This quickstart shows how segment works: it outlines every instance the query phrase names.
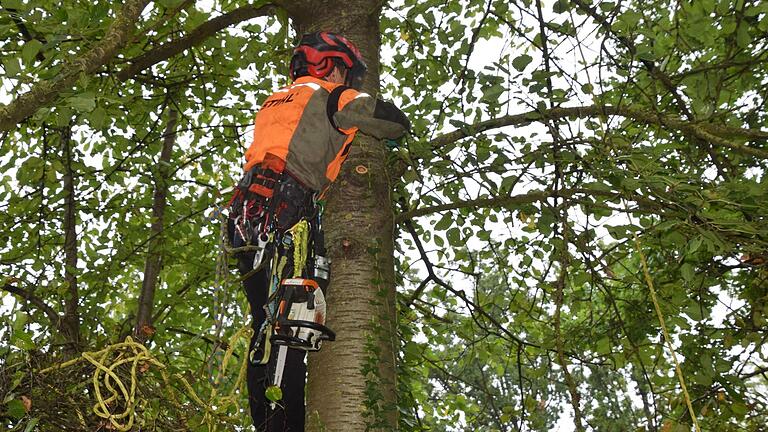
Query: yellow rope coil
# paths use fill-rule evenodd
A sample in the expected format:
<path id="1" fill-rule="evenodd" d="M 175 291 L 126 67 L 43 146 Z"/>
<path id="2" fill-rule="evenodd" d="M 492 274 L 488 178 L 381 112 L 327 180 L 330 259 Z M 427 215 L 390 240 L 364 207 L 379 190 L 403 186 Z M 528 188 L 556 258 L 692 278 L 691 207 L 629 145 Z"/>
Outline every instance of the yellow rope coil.
<path id="1" fill-rule="evenodd" d="M 181 408 L 172 386 L 164 364 L 154 358 L 145 345 L 136 342 L 129 336 L 122 342 L 108 346 L 101 350 L 93 352 L 82 352 L 81 357 L 40 370 L 38 373 L 43 374 L 72 366 L 83 361 L 91 363 L 95 368 L 92 379 L 96 402 L 91 409 L 95 415 L 108 421 L 112 429 L 122 432 L 128 432 L 135 424 L 136 392 L 138 381 L 138 372 L 147 365 L 154 365 L 160 368 L 164 384 L 169 391 L 169 398 L 174 406 Z M 213 388 L 207 403 L 200 397 L 185 377 L 180 374 L 173 375 L 184 387 L 190 399 L 205 412 L 203 420 L 209 431 L 216 431 L 216 419 L 228 420 L 224 414 L 231 405 L 236 406 L 236 412 L 240 411 L 238 391 L 242 395 L 246 374 L 248 357 L 246 352 L 242 359 L 234 385 L 228 395 L 218 396 L 216 388 Z M 222 378 L 238 341 L 245 338 L 246 346 L 252 330 L 246 325 L 239 329 L 230 339 L 219 373 Z M 127 386 L 116 372 L 116 368 L 130 363 L 130 382 Z M 110 406 L 117 406 L 118 401 L 124 401 L 124 409 L 120 412 L 112 412 Z M 81 423 L 86 424 L 81 415 Z"/>
<path id="2" fill-rule="evenodd" d="M 165 365 L 155 359 L 144 345 L 134 341 L 129 335 L 124 342 L 111 345 L 99 351 L 93 352 L 83 352 L 80 358 L 75 359 L 38 371 L 42 374 L 71 366 L 85 360 L 91 363 L 95 368 L 92 381 L 97 401 L 92 408 L 94 414 L 109 421 L 113 429 L 124 432 L 132 428 L 135 418 L 137 371 L 140 365 L 153 364 L 161 369 L 165 369 Z M 130 387 L 126 387 L 121 378 L 114 372 L 120 365 L 131 363 L 131 380 Z M 109 406 L 120 399 L 125 400 L 125 406 L 122 412 L 116 413 L 111 412 Z M 108 390 L 110 396 L 104 399 L 102 386 Z M 111 358 L 113 353 L 117 353 L 117 357 L 113 361 Z"/>

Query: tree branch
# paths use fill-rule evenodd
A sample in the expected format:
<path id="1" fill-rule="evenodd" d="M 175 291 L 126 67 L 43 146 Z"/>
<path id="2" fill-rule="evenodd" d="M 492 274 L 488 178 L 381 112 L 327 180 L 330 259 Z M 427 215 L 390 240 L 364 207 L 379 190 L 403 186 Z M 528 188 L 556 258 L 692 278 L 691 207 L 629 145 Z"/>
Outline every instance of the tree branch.
<path id="1" fill-rule="evenodd" d="M 693 115 L 688 109 L 677 88 L 666 74 L 657 67 L 653 61 L 645 59 L 638 59 L 653 77 L 659 80 L 670 93 L 673 97 L 680 111 L 690 120 L 694 119 Z M 593 8 L 586 4 L 581 0 L 573 0 L 573 3 L 599 23 L 606 33 L 616 38 L 621 44 L 625 46 L 632 56 L 636 56 L 637 48 L 629 38 L 615 34 L 612 29 L 610 23 Z"/>
<path id="2" fill-rule="evenodd" d="M 515 205 L 528 204 L 543 201 L 549 198 L 560 197 L 558 198 L 571 197 L 577 194 L 583 194 L 613 198 L 621 196 L 621 192 L 581 188 L 575 188 L 571 189 L 561 189 L 557 192 L 549 190 L 535 191 L 524 194 L 454 202 L 438 205 L 414 209 L 397 215 L 395 219 L 395 223 L 402 223 L 410 219 L 434 213 L 463 208 L 482 208 L 503 207 Z M 644 206 L 657 210 L 661 208 L 661 204 L 650 199 L 638 196 L 632 196 L 627 198 Z"/>
<path id="3" fill-rule="evenodd" d="M 67 296 L 64 302 L 65 310 L 62 325 L 66 330 L 67 350 L 73 353 L 79 352 L 80 344 L 80 333 L 79 298 L 77 272 L 78 259 L 77 224 L 77 202 L 75 194 L 75 175 L 72 167 L 73 159 L 71 136 L 71 125 L 58 129 L 65 165 L 65 172 L 63 178 L 63 186 L 65 197 L 64 215 L 63 219 L 65 235 L 64 247 L 65 257 L 65 280 L 67 284 Z"/>
<path id="4" fill-rule="evenodd" d="M 131 60 L 129 65 L 117 74 L 118 80 L 125 81 L 153 65 L 166 60 L 193 46 L 197 45 L 224 28 L 256 17 L 270 15 L 274 13 L 276 6 L 270 4 L 259 7 L 249 4 L 236 9 L 228 13 L 212 19 L 202 24 L 183 37 L 168 43 L 159 46 Z"/>
<path id="5" fill-rule="evenodd" d="M 4 131 L 13 129 L 19 123 L 31 116 L 40 108 L 49 104 L 57 98 L 61 92 L 69 88 L 79 79 L 82 74 L 90 74 L 103 65 L 109 62 L 129 40 L 136 23 L 149 0 L 125 0 L 122 8 L 110 26 L 102 40 L 97 43 L 88 51 L 72 60 L 65 62 L 59 74 L 54 78 L 36 83 L 28 92 L 21 95 L 8 105 L 0 105 L 0 130 Z"/>
<path id="6" fill-rule="evenodd" d="M 198 338 L 215 347 L 218 347 L 226 351 L 229 347 L 228 341 L 222 339 L 218 339 L 212 338 L 204 334 L 199 334 L 185 329 L 172 327 L 167 327 L 163 330 L 170 332 L 178 334 L 182 334 Z M 239 358 L 237 354 L 233 352 L 232 354 L 237 358 Z"/>
<path id="7" fill-rule="evenodd" d="M 577 107 L 554 108 L 544 111 L 536 110 L 520 114 L 510 115 L 470 125 L 434 138 L 430 143 L 433 151 L 465 138 L 493 129 L 509 126 L 522 126 L 537 122 L 543 122 L 555 119 L 570 118 L 580 118 L 615 115 L 631 119 L 644 124 L 661 126 L 667 129 L 680 131 L 694 136 L 719 146 L 729 148 L 738 153 L 756 157 L 762 159 L 768 159 L 768 150 L 751 147 L 730 140 L 724 137 L 739 137 L 760 140 L 768 140 L 768 131 L 730 127 L 711 124 L 690 122 L 676 117 L 661 115 L 648 111 L 621 106 L 608 106 L 593 105 Z"/>
<path id="8" fill-rule="evenodd" d="M 47 304 L 45 301 L 31 293 L 21 288 L 15 286 L 7 282 L 2 285 L 2 290 L 18 296 L 27 301 L 42 311 L 48 318 L 54 328 L 59 328 L 61 318 L 54 308 Z"/>
<path id="9" fill-rule="evenodd" d="M 167 205 L 167 196 L 171 157 L 176 138 L 176 132 L 178 117 L 178 109 L 172 105 L 169 109 L 163 145 L 158 163 L 159 167 L 155 175 L 155 189 L 153 199 L 151 234 L 154 239 L 149 243 L 145 265 L 142 287 L 138 301 L 136 326 L 133 332 L 138 339 L 144 341 L 146 337 L 151 335 L 153 331 L 152 313 L 154 305 L 154 298 L 157 284 L 162 264 L 162 250 L 165 209 Z"/>

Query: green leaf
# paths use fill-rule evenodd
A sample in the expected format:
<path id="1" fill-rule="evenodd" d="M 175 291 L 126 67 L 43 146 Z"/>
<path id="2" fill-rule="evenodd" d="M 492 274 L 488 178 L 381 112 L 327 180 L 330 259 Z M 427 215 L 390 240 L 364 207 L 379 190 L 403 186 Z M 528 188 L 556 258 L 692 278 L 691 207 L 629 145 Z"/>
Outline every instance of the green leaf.
<path id="1" fill-rule="evenodd" d="M 689 282 L 694 279 L 695 275 L 695 271 L 694 267 L 690 264 L 688 263 L 684 263 L 680 268 L 680 272 L 684 280 L 689 281 Z"/>
<path id="2" fill-rule="evenodd" d="M 182 3 L 183 0 L 159 0 L 159 4 L 168 9 L 173 8 L 177 6 Z"/>
<path id="3" fill-rule="evenodd" d="M 22 0 L 3 0 L 2 4 L 4 9 L 8 10 L 12 9 L 18 11 L 22 11 L 26 10 L 26 8 Z"/>
<path id="4" fill-rule="evenodd" d="M 619 20 L 628 26 L 628 28 L 632 28 L 638 25 L 643 16 L 639 11 L 632 10 L 628 10 L 620 15 Z"/>
<path id="5" fill-rule="evenodd" d="M 97 107 L 89 114 L 88 119 L 91 126 L 97 129 L 101 129 L 105 126 L 106 112 L 103 108 Z"/>
<path id="6" fill-rule="evenodd" d="M 433 228 L 436 231 L 440 231 L 445 230 L 450 227 L 453 222 L 453 216 L 450 212 L 446 212 L 443 216 L 435 225 Z"/>
<path id="7" fill-rule="evenodd" d="M 532 62 L 533 58 L 527 54 L 523 54 L 513 59 L 512 64 L 514 68 L 520 72 L 524 71 L 527 66 Z"/>
<path id="8" fill-rule="evenodd" d="M 93 94 L 89 93 L 84 93 L 79 95 L 71 97 L 67 99 L 68 106 L 78 111 L 83 112 L 91 112 L 96 106 L 95 98 Z"/>
<path id="9" fill-rule="evenodd" d="M 752 41 L 751 37 L 748 30 L 748 26 L 744 23 L 741 23 L 737 30 L 736 36 L 736 40 L 737 44 L 740 48 L 745 49 L 749 46 Z"/>
<path id="10" fill-rule="evenodd" d="M 455 227 L 453 227 L 446 232 L 446 236 L 448 241 L 450 245 L 456 247 L 461 246 L 462 240 L 461 242 L 461 237 L 459 229 Z"/>
<path id="11" fill-rule="evenodd" d="M 688 249 L 687 253 L 692 256 L 700 247 L 703 243 L 703 237 L 699 236 L 697 236 L 690 241 L 688 245 Z"/>
<path id="12" fill-rule="evenodd" d="M 555 4 L 553 6 L 553 12 L 558 13 L 563 13 L 568 11 L 569 10 L 570 2 L 569 0 L 557 0 Z"/>
<path id="13" fill-rule="evenodd" d="M 483 89 L 483 100 L 490 102 L 498 102 L 499 96 L 505 92 L 506 88 L 500 84 L 493 84 L 493 85 Z"/>
<path id="14" fill-rule="evenodd" d="M 12 327 L 15 332 L 23 332 L 25 326 L 28 321 L 28 316 L 25 312 L 20 310 L 15 313 Z"/>
<path id="15" fill-rule="evenodd" d="M 7 403 L 6 408 L 6 414 L 15 419 L 18 420 L 22 418 L 26 415 L 26 411 L 24 405 L 22 401 L 17 399 L 14 399 Z"/>
<path id="16" fill-rule="evenodd" d="M 731 410 L 737 417 L 742 418 L 746 415 L 748 411 L 748 408 L 744 403 L 738 402 L 733 404 L 730 407 Z"/>
<path id="17" fill-rule="evenodd" d="M 606 337 L 599 340 L 596 345 L 596 352 L 603 355 L 612 353 L 611 352 L 611 342 L 609 338 Z"/>
<path id="18" fill-rule="evenodd" d="M 21 73 L 21 67 L 19 63 L 19 58 L 8 58 L 4 60 L 2 62 L 6 73 L 9 77 L 15 77 Z"/>
<path id="19" fill-rule="evenodd" d="M 26 43 L 25 43 L 22 49 L 22 58 L 25 64 L 30 65 L 34 63 L 35 57 L 40 51 L 43 45 L 38 39 L 33 39 Z"/>

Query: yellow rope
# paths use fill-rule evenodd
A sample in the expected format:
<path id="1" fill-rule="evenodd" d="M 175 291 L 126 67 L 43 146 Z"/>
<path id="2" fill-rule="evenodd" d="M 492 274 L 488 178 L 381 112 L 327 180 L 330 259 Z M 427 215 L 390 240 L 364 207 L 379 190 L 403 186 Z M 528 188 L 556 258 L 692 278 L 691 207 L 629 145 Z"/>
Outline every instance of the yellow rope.
<path id="1" fill-rule="evenodd" d="M 634 238 L 637 250 L 641 259 L 644 276 L 650 290 L 651 298 L 654 305 L 657 316 L 663 331 L 663 334 L 669 350 L 671 352 L 674 362 L 677 376 L 682 388 L 687 407 L 696 431 L 700 432 L 700 428 L 693 409 L 691 399 L 687 389 L 683 375 L 665 323 L 656 295 L 653 283 L 648 268 L 646 258 L 642 251 L 640 242 L 635 234 Z"/>
<path id="2" fill-rule="evenodd" d="M 165 365 L 158 361 L 143 344 L 136 342 L 129 336 L 122 342 L 108 346 L 101 350 L 93 352 L 82 352 L 81 357 L 37 371 L 42 374 L 72 366 L 86 360 L 95 367 L 92 380 L 96 401 L 92 408 L 94 414 L 109 421 L 113 430 L 127 432 L 133 427 L 135 420 L 135 409 L 138 404 L 136 397 L 139 368 L 151 364 L 160 368 L 164 384 L 168 388 L 170 401 L 176 408 L 182 408 L 173 391 Z M 248 356 L 246 352 L 241 362 L 234 385 L 228 395 L 222 396 L 217 395 L 217 389 L 213 388 L 207 403 L 200 397 L 185 377 L 180 374 L 173 374 L 174 378 L 181 382 L 189 397 L 205 412 L 203 422 L 207 424 L 209 431 L 216 431 L 216 419 L 228 421 L 230 416 L 223 415 L 232 404 L 237 408 L 235 412 L 240 412 L 238 392 L 242 393 L 246 375 Z M 240 339 L 244 339 L 247 346 L 251 331 L 250 325 L 241 327 L 230 339 L 228 348 L 225 353 L 219 373 L 223 376 L 234 352 L 235 346 Z M 126 385 L 116 372 L 116 368 L 130 363 L 130 384 Z M 116 401 L 124 401 L 124 409 L 120 412 L 111 413 L 110 406 L 117 406 Z M 85 420 L 78 411 L 81 423 Z"/>
<path id="3" fill-rule="evenodd" d="M 162 370 L 165 366 L 154 358 L 144 345 L 136 342 L 129 336 L 121 343 L 111 345 L 99 351 L 93 352 L 83 352 L 80 358 L 75 359 L 38 371 L 42 374 L 71 366 L 85 359 L 96 367 L 92 380 L 95 394 L 97 401 L 92 408 L 94 414 L 109 421 L 113 429 L 124 432 L 132 428 L 135 418 L 137 371 L 140 365 L 149 364 L 154 364 Z M 127 388 L 119 376 L 115 372 L 116 368 L 127 363 L 131 363 L 131 379 L 130 388 Z M 116 413 L 110 412 L 109 405 L 120 399 L 125 400 L 125 406 L 122 412 Z M 110 395 L 105 399 L 102 393 L 102 386 L 106 387 Z M 111 361 L 111 355 L 117 351 L 117 357 Z M 100 378 L 103 372 L 103 383 Z M 117 387 L 112 385 L 113 380 Z M 129 355 L 125 355 L 127 350 Z"/>
<path id="4" fill-rule="evenodd" d="M 91 363 L 95 368 L 92 379 L 96 401 L 92 408 L 94 414 L 109 421 L 113 430 L 127 432 L 132 428 L 135 420 L 137 378 L 137 372 L 140 366 L 152 364 L 160 368 L 164 384 L 169 390 L 169 397 L 173 406 L 182 411 L 181 405 L 177 399 L 165 370 L 166 366 L 154 358 L 144 345 L 135 341 L 129 336 L 122 342 L 108 346 L 101 350 L 93 352 L 83 352 L 80 357 L 37 371 L 42 374 L 72 366 L 85 360 Z M 226 418 L 227 407 L 235 405 L 235 412 L 241 412 L 237 392 L 242 394 L 248 365 L 248 354 L 246 349 L 234 385 L 228 395 L 218 396 L 218 389 L 214 386 L 206 403 L 197 393 L 185 377 L 179 373 L 173 375 L 183 386 L 192 400 L 204 411 L 203 422 L 207 424 L 209 431 L 216 431 L 216 419 Z M 252 329 L 247 325 L 239 329 L 231 338 L 215 379 L 217 383 L 224 377 L 236 345 L 241 338 L 245 338 L 247 348 Z M 294 261 L 302 263 L 306 260 L 307 252 L 308 225 L 305 220 L 290 228 L 295 240 Z M 130 387 L 126 386 L 115 370 L 124 364 L 130 364 Z M 109 407 L 119 400 L 124 400 L 124 408 L 122 412 L 112 413 Z M 282 261 L 276 264 L 280 273 L 286 263 L 284 257 Z M 83 426 L 86 422 L 78 409 L 77 414 Z M 224 249 L 228 252 L 234 252 L 223 242 Z M 301 274 L 301 266 L 298 273 L 295 277 Z"/>
<path id="5" fill-rule="evenodd" d="M 290 229 L 293 239 L 294 254 L 293 255 L 294 261 L 293 265 L 294 269 L 293 273 L 293 277 L 300 277 L 307 257 L 309 226 L 306 220 L 301 220 Z"/>

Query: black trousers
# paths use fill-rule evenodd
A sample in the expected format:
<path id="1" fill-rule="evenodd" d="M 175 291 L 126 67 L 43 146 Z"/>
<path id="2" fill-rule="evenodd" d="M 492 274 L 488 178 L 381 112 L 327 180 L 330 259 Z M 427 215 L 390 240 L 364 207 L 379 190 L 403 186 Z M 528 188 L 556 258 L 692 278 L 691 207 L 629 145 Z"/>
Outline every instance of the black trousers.
<path id="1" fill-rule="evenodd" d="M 283 399 L 275 404 L 275 408 L 271 409 L 271 402 L 265 397 L 265 390 L 273 383 L 276 362 L 279 349 L 273 345 L 269 362 L 265 365 L 256 365 L 249 363 L 247 371 L 247 384 L 250 410 L 255 429 L 260 432 L 304 432 L 305 411 L 304 390 L 306 377 L 305 350 L 288 349 L 281 385 Z M 250 349 L 253 349 L 257 337 L 256 333 L 266 318 L 266 313 L 263 308 L 267 300 L 269 275 L 268 267 L 245 279 L 243 283 L 249 304 L 254 334 L 251 340 Z M 241 274 L 247 273 L 248 265 L 253 261 L 253 255 L 245 255 L 238 260 Z"/>
<path id="2" fill-rule="evenodd" d="M 272 402 L 266 398 L 265 391 L 273 382 L 279 348 L 273 345 L 269 361 L 266 365 L 256 365 L 249 363 L 247 371 L 247 383 L 251 416 L 256 430 L 260 432 L 303 432 L 305 423 L 305 410 L 304 391 L 306 376 L 305 351 L 288 348 L 281 386 L 283 397 L 272 409 Z M 315 211 L 312 201 L 314 193 L 300 185 L 296 179 L 285 172 L 277 184 L 272 200 L 276 203 L 275 210 L 276 230 L 281 233 L 288 229 L 304 217 L 312 217 Z M 249 348 L 254 349 L 258 331 L 266 319 L 264 307 L 268 297 L 270 270 L 268 266 L 244 280 L 243 284 L 249 304 L 254 332 Z M 246 253 L 238 257 L 239 272 L 243 275 L 251 271 L 254 253 Z M 291 274 L 294 266 L 291 253 L 276 246 L 272 253 L 283 253 L 288 260 L 280 279 Z M 233 222 L 230 218 L 229 233 L 233 246 L 240 246 L 243 242 L 235 232 Z M 270 260 L 267 255 L 264 260 Z"/>

